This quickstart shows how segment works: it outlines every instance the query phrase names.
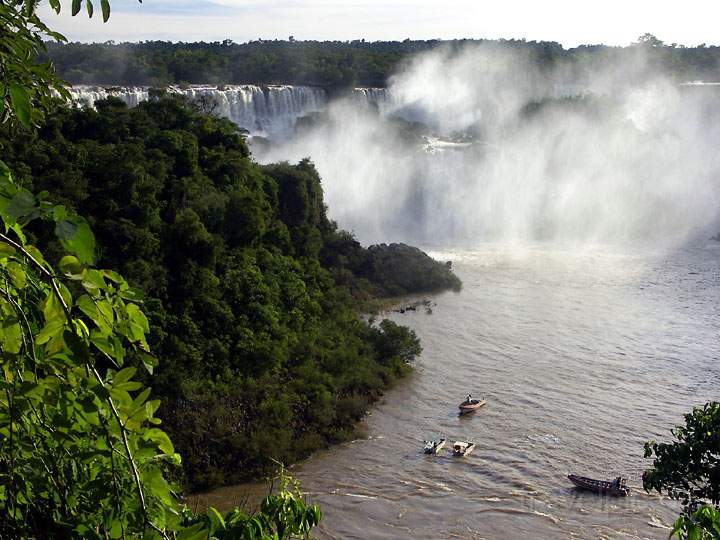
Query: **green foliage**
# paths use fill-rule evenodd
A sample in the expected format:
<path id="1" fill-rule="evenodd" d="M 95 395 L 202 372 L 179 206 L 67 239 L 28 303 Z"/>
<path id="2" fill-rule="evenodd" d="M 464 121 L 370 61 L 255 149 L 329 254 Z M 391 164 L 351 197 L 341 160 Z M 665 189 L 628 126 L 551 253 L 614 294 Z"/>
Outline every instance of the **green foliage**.
<path id="1" fill-rule="evenodd" d="M 65 84 L 56 74 L 52 62 L 48 60 L 35 61 L 39 58 L 47 56 L 47 44 L 43 41 L 49 37 L 56 43 L 62 43 L 67 40 L 62 34 L 52 31 L 41 21 L 36 12 L 38 0 L 8 0 L 0 3 L 0 85 L 0 123 L 11 123 L 13 128 L 21 126 L 25 128 L 36 127 L 56 95 L 69 99 Z M 94 11 L 92 0 L 72 0 L 70 13 L 74 16 L 78 14 L 83 2 L 90 18 Z M 103 22 L 107 21 L 110 14 L 110 5 L 108 0 L 101 0 Z M 50 7 L 58 14 L 61 10 L 61 0 L 49 0 Z"/>
<path id="2" fill-rule="evenodd" d="M 35 218 L 57 223 L 80 220 L 62 208 L 40 201 L 14 185 L 8 168 L 0 161 L 1 203 L 4 232 L 0 234 L 0 340 L 2 347 L 2 372 L 0 376 L 0 531 L 1 537 L 166 538 L 270 539 L 307 538 L 322 517 L 319 507 L 305 504 L 298 485 L 280 470 L 280 490 L 267 496 L 257 514 L 248 515 L 236 509 L 223 517 L 213 508 L 198 516 L 178 502 L 178 490 L 164 476 L 181 461 L 168 435 L 157 427 L 160 421 L 155 414 L 161 402 L 150 398 L 151 389 L 135 378 L 137 370 L 129 364 L 146 363 L 149 356 L 145 339 L 149 324 L 137 301 L 138 295 L 118 273 L 83 265 L 77 256 L 93 252 L 92 236 L 80 235 L 62 259 L 59 274 L 26 239 L 22 226 Z M 20 193 L 28 195 L 21 210 L 9 215 L 7 210 Z"/>
<path id="3" fill-rule="evenodd" d="M 685 415 L 685 425 L 676 427 L 672 432 L 676 440 L 670 443 L 659 443 L 652 441 L 645 443 L 645 458 L 653 457 L 653 468 L 646 470 L 643 476 L 643 485 L 646 491 L 655 490 L 683 503 L 683 513 L 675 525 L 674 534 L 684 538 L 717 538 L 720 531 L 718 505 L 720 505 L 720 470 L 717 465 L 720 460 L 720 402 L 710 402 L 701 407 L 695 407 L 691 413 Z"/>
<path id="4" fill-rule="evenodd" d="M 69 99 L 69 95 L 62 82 L 55 74 L 50 62 L 29 62 L 47 49 L 42 39 L 49 37 L 57 41 L 65 41 L 64 37 L 45 26 L 35 13 L 36 2 L 29 0 L 10 0 L 0 3 L 0 76 L 0 123 L 10 123 L 14 129 L 23 126 L 27 128 L 37 124 L 52 98 L 54 92 Z M 59 2 L 55 0 L 51 4 L 59 11 Z"/>
<path id="5" fill-rule="evenodd" d="M 720 539 L 720 511 L 715 507 L 708 505 L 702 505 L 690 515 L 683 514 L 679 517 L 674 524 L 670 537 L 676 536 L 681 539 L 696 540 L 715 540 Z"/>
<path id="6" fill-rule="evenodd" d="M 703 406 L 694 408 L 692 412 L 685 415 L 685 426 L 678 426 L 672 432 L 677 440 L 670 443 L 647 442 L 645 446 L 645 457 L 654 457 L 653 468 L 646 471 L 643 476 L 643 484 L 647 491 L 654 490 L 667 493 L 671 498 L 680 500 L 684 506 L 692 510 L 704 500 L 717 506 L 720 502 L 720 470 L 717 466 L 720 456 L 720 402 L 710 402 Z"/>
<path id="7" fill-rule="evenodd" d="M 180 460 L 166 434 L 153 425 L 160 423 L 154 415 L 160 402 L 148 399 L 151 391 L 132 379 L 136 369 L 125 364 L 149 355 L 146 339 L 148 324 L 127 282 L 115 272 L 95 269 L 81 262 L 91 260 L 95 242 L 84 221 L 61 206 L 53 206 L 14 184 L 9 171 L 3 163 L 0 181 L 0 215 L 4 224 L 0 262 L 0 340 L 3 346 L 0 407 L 0 507 L 6 517 L 2 524 L 2 536 L 96 536 L 101 530 L 111 538 L 152 529 L 159 533 L 177 521 L 174 488 L 163 479 L 163 471 Z M 70 253 L 63 258 L 61 276 L 25 236 L 23 228 L 35 218 L 52 222 Z"/>
<path id="8" fill-rule="evenodd" d="M 273 459 L 291 463 L 317 449 L 352 436 L 355 424 L 381 392 L 409 370 L 407 363 L 421 351 L 416 336 L 406 328 L 389 324 L 370 326 L 357 315 L 357 291 L 375 294 L 401 290 L 411 292 L 452 286 L 458 279 L 445 267 L 416 250 L 395 265 L 390 253 L 379 259 L 327 219 L 319 175 L 310 161 L 262 166 L 253 163 L 242 135 L 233 123 L 201 113 L 178 96 L 164 96 L 131 109 L 114 99 L 98 103 L 98 111 L 60 107 L 48 116 L 44 129 L 22 142 L 0 135 L 10 161 L 27 189 L 50 191 L 59 202 L 85 216 L 97 238 L 100 264 L 115 269 L 148 295 L 143 304 L 151 329 L 148 339 L 160 361 L 151 384 L 164 403 L 158 413 L 182 457 L 185 480 L 195 489 L 248 478 L 274 469 Z M 32 227 L 31 235 L 55 261 L 64 255 L 50 228 Z M 414 276 L 410 284 L 390 275 L 396 268 Z M 417 280 L 424 275 L 434 276 L 438 270 L 443 279 Z M 382 264 L 392 267 L 383 274 Z"/>
<path id="9" fill-rule="evenodd" d="M 156 364 L 145 339 L 150 325 L 139 304 L 141 296 L 115 271 L 94 269 L 95 238 L 86 221 L 64 207 L 45 201 L 46 192 L 37 196 L 15 184 L 10 169 L 0 160 L 0 334 L 0 516 L 0 538 L 128 538 L 207 538 L 280 539 L 306 537 L 322 516 L 316 506 L 306 506 L 296 485 L 291 490 L 284 475 L 280 493 L 267 497 L 259 514 L 248 516 L 236 510 L 224 517 L 211 508 L 205 516 L 197 516 L 178 503 L 175 489 L 164 477 L 168 469 L 181 461 L 168 436 L 157 427 L 159 400 L 149 400 L 151 390 L 133 378 L 137 370 L 132 364 L 143 364 L 150 372 Z M 27 126 L 38 110 L 29 97 L 34 93 L 43 96 L 36 85 L 55 80 L 51 71 L 33 70 L 25 41 L 35 39 L 31 25 L 40 26 L 34 14 L 36 2 L 28 0 L 23 8 L 19 1 L 0 6 L 0 17 L 17 16 L 9 33 L 3 31 L 0 52 L 3 70 L 19 66 L 19 73 L 8 72 L 10 102 L 3 101 L 4 119 L 14 130 L 19 122 Z M 65 251 L 56 269 L 28 239 L 26 227 L 46 222 Z M 40 76 L 21 83 L 25 67 Z M 103 15 L 109 15 L 109 5 L 103 0 Z M 58 12 L 59 0 L 51 0 L 51 6 Z M 93 6 L 86 0 L 89 16 Z M 74 1 L 73 14 L 80 10 Z"/>
<path id="10" fill-rule="evenodd" d="M 213 508 L 209 509 L 205 515 L 195 515 L 186 510 L 184 512 L 183 530 L 177 535 L 177 539 L 198 539 L 215 538 L 219 540 L 271 540 L 291 538 L 309 538 L 311 530 L 318 524 L 322 516 L 320 508 L 315 505 L 306 505 L 298 483 L 289 476 L 281 466 L 276 479 L 280 483 L 276 494 L 271 487 L 271 492 L 262 502 L 258 513 L 249 515 L 237 509 L 223 516 Z"/>
<path id="11" fill-rule="evenodd" d="M 375 245 L 365 249 L 347 232 L 334 230 L 327 235 L 320 256 L 323 265 L 330 268 L 337 283 L 344 285 L 360 303 L 365 303 L 369 300 L 393 297 L 416 293 L 427 293 L 450 289 L 459 292 L 463 283 L 452 273 L 450 262 L 442 263 L 434 260 L 417 248 L 403 244 Z"/>

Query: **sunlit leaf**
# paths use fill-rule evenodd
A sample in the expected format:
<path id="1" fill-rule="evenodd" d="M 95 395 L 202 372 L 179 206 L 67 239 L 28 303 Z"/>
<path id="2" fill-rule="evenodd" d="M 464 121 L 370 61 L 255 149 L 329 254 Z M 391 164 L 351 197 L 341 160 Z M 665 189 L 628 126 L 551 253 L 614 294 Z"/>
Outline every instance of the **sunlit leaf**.
<path id="1" fill-rule="evenodd" d="M 80 275 L 82 271 L 82 267 L 78 259 L 74 256 L 70 255 L 67 255 L 62 257 L 58 264 L 59 267 L 62 273 L 71 276 L 75 276 Z"/>
<path id="2" fill-rule="evenodd" d="M 22 329 L 19 322 L 13 322 L 7 321 L 3 324 L 2 331 L 2 351 L 9 353 L 16 354 L 20 352 L 22 345 Z"/>
<path id="3" fill-rule="evenodd" d="M 118 384 L 125 382 L 131 379 L 136 372 L 136 368 L 132 367 L 128 367 L 123 369 L 117 373 L 113 377 L 113 383 L 117 385 Z"/>
<path id="4" fill-rule="evenodd" d="M 25 127 L 29 127 L 31 122 L 31 110 L 30 97 L 28 92 L 24 87 L 14 83 L 11 83 L 9 87 L 9 91 L 14 112 L 19 120 Z"/>
<path id="5" fill-rule="evenodd" d="M 103 22 L 107 22 L 109 18 L 110 14 L 110 5 L 109 0 L 101 0 L 101 7 Z"/>
<path id="6" fill-rule="evenodd" d="M 25 271 L 23 266 L 16 262 L 12 261 L 8 263 L 6 268 L 14 286 L 20 289 L 26 288 L 27 280 L 27 275 Z"/>
<path id="7" fill-rule="evenodd" d="M 84 219 L 75 216 L 75 217 L 64 219 L 56 223 L 55 234 L 67 250 L 76 255 L 80 262 L 84 264 L 92 264 L 94 260 L 95 244 L 95 238 L 90 228 Z"/>

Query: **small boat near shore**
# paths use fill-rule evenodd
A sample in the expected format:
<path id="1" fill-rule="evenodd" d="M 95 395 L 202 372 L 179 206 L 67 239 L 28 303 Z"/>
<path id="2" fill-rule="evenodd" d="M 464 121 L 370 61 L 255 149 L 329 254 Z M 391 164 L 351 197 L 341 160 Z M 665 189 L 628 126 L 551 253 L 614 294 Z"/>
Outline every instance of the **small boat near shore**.
<path id="1" fill-rule="evenodd" d="M 462 441 L 456 441 L 453 446 L 453 455 L 457 457 L 462 457 L 470 454 L 474 449 L 476 445 L 475 443 Z"/>
<path id="2" fill-rule="evenodd" d="M 467 399 L 458 405 L 461 414 L 478 410 L 486 404 L 486 400 L 482 399 L 473 399 L 467 400 Z"/>
<path id="3" fill-rule="evenodd" d="M 446 441 L 445 437 L 438 440 L 425 441 L 424 454 L 436 454 L 445 447 Z"/>
<path id="4" fill-rule="evenodd" d="M 627 487 L 625 478 L 619 476 L 611 481 L 603 481 L 572 474 L 568 474 L 568 478 L 573 484 L 579 488 L 601 494 L 606 494 L 616 496 L 628 496 L 631 490 Z"/>

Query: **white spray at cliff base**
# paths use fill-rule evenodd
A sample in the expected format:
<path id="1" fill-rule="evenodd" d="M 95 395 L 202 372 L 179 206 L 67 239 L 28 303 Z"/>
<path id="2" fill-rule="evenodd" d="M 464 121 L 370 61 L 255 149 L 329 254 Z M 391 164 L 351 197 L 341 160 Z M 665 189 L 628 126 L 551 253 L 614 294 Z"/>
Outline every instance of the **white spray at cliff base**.
<path id="1" fill-rule="evenodd" d="M 652 69 L 639 48 L 632 62 L 619 62 L 599 56 L 580 66 L 541 68 L 521 52 L 480 45 L 458 51 L 438 50 L 419 56 L 391 80 L 386 96 L 375 109 L 350 98 L 331 103 L 320 119 L 288 141 L 259 154 L 262 161 L 313 159 L 321 175 L 331 216 L 363 242 L 398 240 L 435 244 L 547 240 L 592 243 L 650 242 L 669 245 L 717 232 L 720 203 L 720 91 L 716 86 L 685 86 Z M 462 133 L 464 144 L 440 144 L 431 137 L 423 147 L 403 134 L 417 127 L 407 123 L 399 128 L 393 116 L 425 124 L 430 133 L 455 140 Z"/>

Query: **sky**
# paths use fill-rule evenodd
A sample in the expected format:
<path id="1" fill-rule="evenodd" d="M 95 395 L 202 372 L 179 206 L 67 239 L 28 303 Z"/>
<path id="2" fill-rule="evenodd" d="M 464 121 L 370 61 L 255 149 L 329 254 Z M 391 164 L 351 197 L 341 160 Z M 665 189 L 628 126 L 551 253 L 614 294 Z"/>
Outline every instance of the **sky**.
<path id="1" fill-rule="evenodd" d="M 586 44 L 628 45 L 648 31 L 666 42 L 688 45 L 720 44 L 717 22 L 720 18 L 720 3 L 716 0 L 652 0 L 544 0 L 163 0 L 111 0 L 112 14 L 108 23 L 103 24 L 99 12 L 99 0 L 95 0 L 96 16 L 89 21 L 83 9 L 77 17 L 70 17 L 70 0 L 63 0 L 63 12 L 57 16 L 43 0 L 41 11 L 44 21 L 72 41 L 129 41 L 152 40 L 188 41 L 219 41 L 230 39 L 238 43 L 260 39 L 332 40 L 365 39 L 369 41 L 414 39 L 497 38 L 557 41 L 568 47 Z"/>

